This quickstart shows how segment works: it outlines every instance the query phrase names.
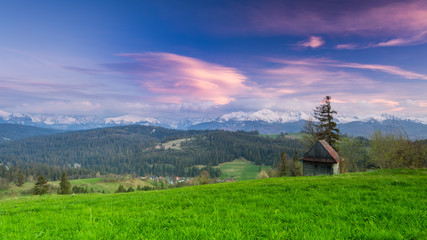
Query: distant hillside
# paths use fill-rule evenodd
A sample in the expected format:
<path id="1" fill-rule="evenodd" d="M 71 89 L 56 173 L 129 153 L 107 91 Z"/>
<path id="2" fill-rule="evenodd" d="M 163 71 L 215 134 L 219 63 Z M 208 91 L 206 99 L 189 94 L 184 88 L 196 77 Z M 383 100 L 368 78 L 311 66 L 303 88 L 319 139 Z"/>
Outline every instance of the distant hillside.
<path id="1" fill-rule="evenodd" d="M 199 131 L 185 131 L 145 126 L 134 125 L 132 126 L 116 127 L 64 133 L 46 136 L 29 138 L 7 143 L 0 144 L 0 160 L 14 165 L 25 166 L 29 164 L 44 164 L 57 167 L 58 169 L 71 167 L 94 170 L 102 173 L 115 173 L 120 174 L 134 173 L 140 176 L 150 174 L 158 175 L 196 176 L 202 169 L 193 166 L 200 165 L 206 165 L 212 176 L 219 176 L 218 170 L 212 167 L 222 163 L 231 161 L 237 158 L 242 157 L 258 165 L 273 165 L 278 162 L 280 153 L 286 151 L 291 157 L 295 150 L 301 153 L 303 152 L 302 145 L 298 140 L 290 139 L 280 135 L 275 138 L 265 138 L 254 132 Z M 51 178 L 56 179 L 61 175 L 57 174 Z"/>
<path id="2" fill-rule="evenodd" d="M 35 136 L 40 136 L 54 134 L 59 133 L 64 131 L 54 129 L 38 128 L 40 127 L 27 126 L 16 124 L 2 123 L 4 124 L 0 124 L 0 143 L 3 142 L 11 141 Z"/>
<path id="3" fill-rule="evenodd" d="M 405 130 L 409 137 L 413 139 L 423 139 L 427 138 L 427 125 L 416 121 L 397 119 L 388 119 L 381 121 L 373 119 L 366 121 L 354 121 L 346 123 L 339 123 L 338 126 L 342 134 L 346 134 L 350 136 L 359 136 L 369 138 L 374 132 L 379 130 L 387 132 L 392 132 Z M 239 121 L 231 120 L 222 122 L 214 121 L 197 124 L 189 127 L 189 129 L 200 130 L 204 129 L 213 130 L 218 129 L 222 130 L 235 131 L 241 130 L 248 131 L 258 131 L 263 134 L 276 134 L 281 132 L 286 133 L 297 133 L 302 131 L 305 120 L 297 120 L 299 121 L 281 123 L 275 122 L 270 123 L 263 121 Z"/>
<path id="4" fill-rule="evenodd" d="M 299 120 L 299 121 L 283 123 L 271 123 L 263 121 L 233 121 L 217 122 L 215 121 L 202 123 L 198 124 L 188 127 L 188 129 L 197 130 L 218 130 L 237 131 L 241 130 L 246 131 L 257 131 L 263 134 L 277 134 L 282 132 L 285 133 L 297 133 L 302 131 L 304 123 L 304 120 Z"/>

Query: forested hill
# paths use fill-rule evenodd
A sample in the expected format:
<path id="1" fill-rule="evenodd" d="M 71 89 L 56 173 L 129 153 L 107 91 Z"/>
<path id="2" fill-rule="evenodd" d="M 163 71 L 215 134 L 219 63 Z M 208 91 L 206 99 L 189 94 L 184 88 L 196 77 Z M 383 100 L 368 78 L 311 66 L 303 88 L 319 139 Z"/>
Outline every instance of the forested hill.
<path id="1" fill-rule="evenodd" d="M 279 160 L 280 153 L 286 151 L 290 156 L 296 151 L 303 152 L 301 142 L 280 136 L 273 138 L 264 137 L 255 132 L 199 131 L 184 131 L 167 129 L 159 127 L 139 126 L 135 125 L 73 132 L 31 138 L 0 144 L 0 161 L 10 166 L 16 166 L 27 171 L 25 175 L 40 173 L 44 173 L 49 179 L 58 179 L 62 169 L 68 169 L 69 175 L 76 177 L 83 175 L 87 176 L 96 172 L 121 174 L 134 173 L 139 176 L 151 174 L 156 175 L 164 175 L 193 176 L 201 170 L 195 166 L 204 165 L 209 167 L 241 157 L 258 164 L 273 165 Z M 45 166 L 49 166 L 48 171 Z"/>
<path id="2" fill-rule="evenodd" d="M 40 136 L 59 133 L 63 132 L 64 131 L 54 129 L 40 128 L 39 127 L 27 126 L 16 124 L 2 123 L 4 124 L 0 124 L 0 143 L 3 142 L 11 141 L 35 136 Z"/>

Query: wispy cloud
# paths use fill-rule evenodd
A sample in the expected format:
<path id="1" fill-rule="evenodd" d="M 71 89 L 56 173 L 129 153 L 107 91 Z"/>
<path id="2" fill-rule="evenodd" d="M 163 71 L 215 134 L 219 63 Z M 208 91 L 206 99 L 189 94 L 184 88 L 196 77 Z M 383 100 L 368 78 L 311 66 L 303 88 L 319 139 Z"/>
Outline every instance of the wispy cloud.
<path id="1" fill-rule="evenodd" d="M 246 76 L 241 73 L 237 69 L 207 62 L 194 58 L 168 53 L 125 53 L 117 55 L 135 60 L 129 64 L 113 65 L 108 66 L 126 74 L 136 76 L 138 81 L 144 89 L 157 94 L 156 99 L 160 101 L 174 103 L 183 103 L 187 101 L 210 101 L 216 104 L 226 104 L 233 100 L 235 95 L 249 89 L 245 84 Z"/>
<path id="2" fill-rule="evenodd" d="M 351 43 L 349 44 L 340 44 L 336 45 L 336 48 L 339 49 L 355 49 L 359 48 L 358 44 Z"/>
<path id="3" fill-rule="evenodd" d="M 343 68 L 366 69 L 368 70 L 379 71 L 408 79 L 418 79 L 427 80 L 427 75 L 405 70 L 399 67 L 395 66 L 375 64 L 367 64 L 353 63 L 343 62 L 322 58 L 324 59 L 303 59 L 297 60 L 275 59 L 270 59 L 275 62 L 279 62 L 292 65 L 313 66 L 323 66 Z"/>
<path id="4" fill-rule="evenodd" d="M 396 46 L 422 44 L 427 42 L 427 36 L 423 33 L 427 32 L 427 2 L 423 0 L 396 1 L 382 0 L 340 1 L 339 5 L 335 2 L 312 1 L 308 0 L 300 1 L 268 0 L 264 1 L 250 1 L 244 4 L 230 4 L 229 9 L 209 9 L 204 17 L 196 16 L 205 24 L 199 26 L 204 30 L 237 35 L 317 35 L 332 36 L 336 41 L 340 36 L 347 40 L 349 36 L 361 36 L 366 43 L 346 43 L 338 44 L 337 49 L 349 49 L 373 47 Z M 306 47 L 317 46 L 310 40 L 305 43 Z M 218 11 L 222 17 L 218 19 Z"/>
<path id="5" fill-rule="evenodd" d="M 379 42 L 375 42 L 358 44 L 355 43 L 341 44 L 336 45 L 335 49 L 363 49 L 377 47 L 385 47 L 402 46 L 415 45 L 422 44 L 427 42 L 427 31 L 424 31 L 420 33 L 412 36 L 407 37 L 403 37 L 393 38 L 389 40 Z"/>
<path id="6" fill-rule="evenodd" d="M 311 36 L 308 40 L 299 42 L 298 45 L 304 47 L 318 48 L 319 47 L 323 45 L 324 45 L 325 41 L 320 37 L 315 36 Z"/>
<path id="7" fill-rule="evenodd" d="M 393 34 L 400 33 L 417 33 L 427 28 L 427 3 L 422 0 L 403 1 L 402 2 L 390 1 L 346 1 L 339 5 L 335 5 L 303 1 L 291 5 L 283 1 L 275 1 L 271 4 L 264 4 L 264 6 L 257 6 L 252 9 L 252 15 L 254 19 L 259 20 L 253 22 L 259 31 L 283 32 L 316 33 L 335 33 L 342 32 L 363 34 L 364 35 L 379 30 L 383 33 Z"/>
<path id="8" fill-rule="evenodd" d="M 423 32 L 417 35 L 412 36 L 407 38 L 396 38 L 386 41 L 381 42 L 372 46 L 375 46 L 382 47 L 397 46 L 412 45 L 425 43 L 427 40 L 427 31 L 423 31 Z"/>
<path id="9" fill-rule="evenodd" d="M 416 113 L 422 116 L 427 112 L 421 108 L 424 101 L 420 98 L 424 82 L 416 81 L 408 81 L 404 79 L 418 79 L 423 80 L 427 79 L 426 75 L 405 70 L 395 66 L 370 64 L 350 63 L 321 58 L 323 59 L 268 59 L 278 65 L 263 70 L 263 82 L 256 88 L 264 95 L 258 94 L 259 98 L 263 96 L 262 100 L 258 100 L 258 104 L 263 103 L 262 107 L 270 107 L 279 109 L 282 102 L 287 106 L 293 105 L 292 109 L 304 110 L 308 105 L 294 106 L 298 101 L 301 105 L 301 100 L 313 102 L 320 99 L 326 95 L 332 95 L 334 104 L 339 112 L 350 114 L 354 113 L 365 114 L 393 112 L 398 115 L 409 112 Z M 350 69 L 365 69 L 371 71 L 379 71 L 399 77 L 395 80 L 384 83 L 387 78 L 371 78 L 362 71 L 353 71 Z M 412 105 L 406 102 L 411 99 Z"/>

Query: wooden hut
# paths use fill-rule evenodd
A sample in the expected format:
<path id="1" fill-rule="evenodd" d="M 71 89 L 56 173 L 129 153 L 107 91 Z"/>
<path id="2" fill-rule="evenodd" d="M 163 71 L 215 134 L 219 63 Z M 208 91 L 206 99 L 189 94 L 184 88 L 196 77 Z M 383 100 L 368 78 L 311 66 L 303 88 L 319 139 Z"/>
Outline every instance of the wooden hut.
<path id="1" fill-rule="evenodd" d="M 331 175 L 339 173 L 339 166 L 341 159 L 337 152 L 324 140 L 319 140 L 309 151 L 305 153 L 301 159 L 303 166 L 303 176 L 326 175 Z"/>

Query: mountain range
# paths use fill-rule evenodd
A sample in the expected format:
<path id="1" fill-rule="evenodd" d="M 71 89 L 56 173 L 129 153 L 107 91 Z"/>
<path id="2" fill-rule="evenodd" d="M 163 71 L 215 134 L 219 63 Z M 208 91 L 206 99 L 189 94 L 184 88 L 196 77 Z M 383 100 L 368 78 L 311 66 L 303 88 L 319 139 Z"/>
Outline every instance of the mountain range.
<path id="1" fill-rule="evenodd" d="M 219 129 L 233 131 L 243 130 L 244 131 L 257 131 L 263 134 L 292 133 L 301 132 L 306 119 L 310 118 L 309 114 L 302 112 L 279 112 L 266 109 L 253 112 L 234 112 L 214 118 L 190 119 L 186 119 L 178 121 L 164 121 L 150 117 L 134 115 L 127 115 L 115 117 L 108 117 L 104 118 L 92 116 L 61 116 L 34 114 L 10 113 L 0 110 L 0 123 L 9 123 L 70 131 L 116 126 L 131 125 L 157 126 L 174 129 L 187 130 L 208 130 Z M 402 119 L 389 114 L 382 114 L 375 116 L 355 116 L 343 114 L 337 114 L 336 119 L 339 127 L 342 133 L 354 136 L 358 136 L 369 137 L 375 130 L 390 131 L 403 130 L 412 138 L 427 138 L 427 120 L 414 118 L 410 119 Z"/>

